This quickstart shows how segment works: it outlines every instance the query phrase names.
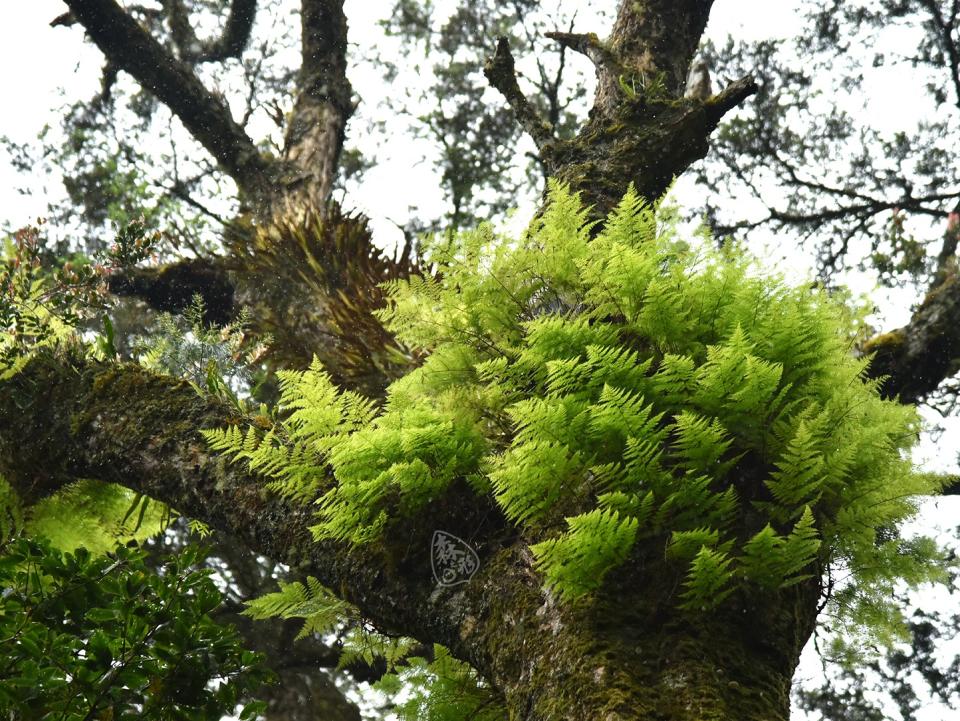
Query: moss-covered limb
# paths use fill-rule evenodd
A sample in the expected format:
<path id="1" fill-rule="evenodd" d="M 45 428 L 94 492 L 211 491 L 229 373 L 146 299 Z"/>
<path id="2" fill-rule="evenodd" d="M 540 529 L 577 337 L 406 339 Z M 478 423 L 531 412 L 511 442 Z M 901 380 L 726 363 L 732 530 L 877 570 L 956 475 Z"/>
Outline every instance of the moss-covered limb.
<path id="1" fill-rule="evenodd" d="M 659 199 L 675 178 L 694 162 L 705 156 L 709 148 L 709 137 L 733 99 L 741 100 L 758 89 L 752 79 L 744 79 L 706 103 L 697 101 L 647 97 L 638 85 L 634 97 L 623 96 L 622 102 L 608 115 L 594 114 L 575 138 L 556 143 L 542 155 L 550 174 L 570 184 L 571 188 L 581 193 L 582 201 L 592 206 L 592 217 L 604 219 L 622 198 L 623 188 L 632 182 L 642 197 L 652 201 Z"/>
<path id="2" fill-rule="evenodd" d="M 501 92 L 514 112 L 521 127 L 531 136 L 538 148 L 542 149 L 554 141 L 553 129 L 539 114 L 526 98 L 519 86 L 516 75 L 514 60 L 506 38 L 499 37 L 494 55 L 486 60 L 484 67 L 484 74 L 492 86 Z"/>
<path id="3" fill-rule="evenodd" d="M 458 595 L 436 594 L 430 561 L 433 531 L 439 528 L 467 536 L 481 553 L 493 552 L 502 534 L 485 538 L 488 529 L 500 529 L 490 505 L 476 501 L 465 484 L 455 488 L 447 499 L 439 499 L 429 510 L 429 516 L 397 524 L 379 545 L 357 548 L 332 541 L 314 542 L 308 528 L 314 521 L 314 507 L 294 505 L 265 490 L 263 479 L 209 450 L 198 430 L 223 427 L 238 420 L 230 406 L 199 396 L 189 384 L 156 374 L 135 365 L 102 363 L 64 353 L 36 355 L 14 378 L 0 383 L 0 472 L 28 505 L 80 477 L 114 482 L 157 499 L 240 540 L 252 550 L 315 577 L 356 606 L 380 628 L 426 640 L 456 645 L 463 603 Z"/>
<path id="4" fill-rule="evenodd" d="M 444 644 L 483 673 L 505 697 L 517 719 L 645 718 L 637 709 L 659 709 L 650 719 L 785 719 L 786 694 L 797 653 L 810 628 L 816 605 L 815 594 L 799 592 L 754 603 L 728 601 L 721 611 L 693 620 L 675 611 L 681 570 L 667 567 L 660 544 L 603 589 L 593 605 L 560 606 L 545 592 L 526 545 L 487 502 L 472 495 L 465 484 L 456 484 L 421 515 L 390 525 L 381 542 L 356 548 L 330 541 L 313 542 L 308 531 L 313 509 L 291 505 L 263 491 L 262 480 L 210 453 L 196 429 L 220 427 L 235 419 L 229 407 L 198 396 L 189 385 L 128 365 L 115 365 L 48 354 L 34 358 L 20 374 L 0 385 L 0 470 L 28 500 L 48 494 L 78 476 L 114 481 L 156 498 L 237 537 L 254 550 L 317 577 L 384 630 Z M 471 582 L 450 588 L 436 586 L 430 562 L 433 530 L 445 530 L 464 538 L 477 552 L 481 565 Z"/>
<path id="5" fill-rule="evenodd" d="M 271 507 L 254 479 L 244 477 L 236 468 L 225 466 L 208 450 L 196 430 L 225 424 L 235 417 L 225 405 L 201 398 L 189 384 L 160 376 L 135 365 L 116 365 L 96 362 L 65 353 L 38 353 L 21 372 L 0 385 L 0 416 L 6 421 L 0 430 L 0 463 L 3 472 L 28 503 L 48 495 L 77 477 L 116 482 L 166 502 L 195 517 L 206 519 L 219 528 L 248 527 L 255 534 L 266 533 L 262 542 L 273 546 L 281 541 L 266 521 L 256 519 Z M 294 512 L 284 526 L 299 519 Z"/>
<path id="6" fill-rule="evenodd" d="M 199 396 L 189 384 L 161 376 L 134 365 L 115 365 L 58 355 L 42 355 L 31 360 L 21 373 L 0 385 L 0 471 L 28 504 L 50 494 L 80 476 L 118 483 L 164 502 L 218 530 L 229 532 L 256 552 L 315 576 L 359 605 L 377 624 L 413 635 L 423 634 L 425 625 L 420 619 L 430 582 L 429 545 L 424 546 L 425 569 L 418 579 L 427 589 L 416 593 L 417 585 L 386 569 L 385 557 L 392 554 L 353 549 L 330 542 L 315 544 L 308 529 L 313 517 L 313 508 L 293 505 L 264 490 L 263 479 L 250 474 L 239 464 L 229 464 L 209 450 L 198 429 L 221 427 L 238 419 L 228 406 Z M 431 625 L 442 628 L 442 615 Z"/>
<path id="7" fill-rule="evenodd" d="M 885 397 L 896 398 L 905 403 L 917 403 L 936 390 L 941 383 L 960 371 L 960 282 L 955 269 L 950 269 L 938 278 L 935 284 L 915 310 L 909 323 L 901 328 L 879 334 L 865 342 L 861 350 L 873 356 L 867 373 L 874 378 L 884 378 L 880 390 Z M 960 478 L 944 487 L 943 493 L 947 495 L 960 495 Z"/>
<path id="8" fill-rule="evenodd" d="M 955 272 L 947 275 L 942 282 L 930 291 L 915 310 L 909 323 L 902 328 L 876 336 L 865 344 L 863 350 L 874 355 L 868 372 L 874 377 L 886 377 L 880 390 L 886 397 L 897 398 L 906 403 L 915 403 L 936 389 L 942 381 L 956 373 L 960 366 L 960 282 Z"/>
<path id="9" fill-rule="evenodd" d="M 219 325 L 225 325 L 234 319 L 238 310 L 234 302 L 235 287 L 222 258 L 187 258 L 167 264 L 153 267 L 136 267 L 119 272 L 108 279 L 109 292 L 119 296 L 135 297 L 145 302 L 155 310 L 172 313 L 180 313 L 190 306 L 193 296 L 198 294 L 203 298 L 205 321 Z"/>
<path id="10" fill-rule="evenodd" d="M 611 36 L 604 42 L 591 33 L 549 33 L 557 41 L 589 56 L 597 68 L 598 85 L 591 116 L 574 139 L 556 140 L 534 113 L 516 85 L 512 57 L 502 41 L 486 68 L 487 78 L 506 96 L 523 127 L 536 139 L 546 173 L 569 183 L 593 209 L 592 216 L 602 221 L 619 200 L 625 187 L 632 182 L 644 198 L 651 201 L 659 199 L 675 177 L 708 153 L 709 137 L 723 116 L 759 89 L 751 76 L 739 79 L 707 101 L 683 98 L 688 71 L 709 15 L 711 0 L 622 0 Z"/>
<path id="11" fill-rule="evenodd" d="M 475 606 L 460 628 L 466 642 L 479 651 L 480 666 L 504 696 L 512 718 L 528 721 L 655 719 L 666 721 L 785 721 L 789 715 L 789 685 L 802 648 L 813 629 L 818 591 L 815 580 L 779 593 L 732 596 L 722 607 L 705 614 L 685 614 L 676 610 L 676 594 L 681 581 L 677 569 L 664 562 L 661 548 L 654 544 L 606 584 L 592 601 L 572 605 L 560 603 L 540 590 L 539 577 L 530 570 L 529 553 L 523 549 L 507 549 L 490 562 L 492 573 L 471 583 L 466 592 L 485 601 Z"/>

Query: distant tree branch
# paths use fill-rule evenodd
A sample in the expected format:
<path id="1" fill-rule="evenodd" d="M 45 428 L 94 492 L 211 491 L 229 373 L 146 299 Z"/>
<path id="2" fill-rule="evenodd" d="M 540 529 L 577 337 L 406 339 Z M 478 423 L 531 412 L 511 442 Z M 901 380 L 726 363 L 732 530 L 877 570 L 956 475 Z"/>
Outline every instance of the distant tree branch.
<path id="1" fill-rule="evenodd" d="M 921 0 L 921 4 L 930 13 L 936 33 L 937 41 L 948 60 L 948 68 L 956 98 L 956 106 L 960 109 L 960 48 L 954 37 L 957 19 L 957 5 L 954 3 L 949 19 L 944 17 L 938 0 Z"/>
<path id="2" fill-rule="evenodd" d="M 755 79 L 752 75 L 747 75 L 731 83 L 720 92 L 706 101 L 706 113 L 709 122 L 714 129 L 725 114 L 739 105 L 747 98 L 756 93 L 759 89 Z"/>
<path id="3" fill-rule="evenodd" d="M 230 5 L 225 24 L 222 33 L 214 39 L 201 41 L 195 33 L 190 17 L 190 12 L 183 0 L 162 0 L 163 6 L 167 13 L 168 23 L 180 59 L 191 64 L 207 62 L 219 62 L 229 58 L 239 58 L 248 43 L 257 11 L 257 0 L 233 0 Z"/>
<path id="4" fill-rule="evenodd" d="M 606 69 L 619 75 L 623 70 L 614 54 L 598 37 L 595 33 L 579 33 L 555 31 L 545 33 L 546 37 L 555 40 L 563 47 L 573 50 L 586 56 L 599 69 Z"/>
<path id="5" fill-rule="evenodd" d="M 222 169 L 235 180 L 243 193 L 256 204 L 269 199 L 273 192 L 278 169 L 263 158 L 251 140 L 234 120 L 224 102 L 207 90 L 188 66 L 176 59 L 113 0 L 65 0 L 74 15 L 110 62 L 131 75 L 145 88 L 158 97 L 216 160 Z"/>
<path id="6" fill-rule="evenodd" d="M 484 74 L 492 86 L 501 92 L 513 110 L 519 124 L 532 138 L 539 149 L 543 149 L 555 140 L 552 127 L 539 114 L 523 93 L 518 83 L 515 68 L 515 63 L 506 37 L 499 37 L 494 56 L 487 59 L 484 65 Z"/>

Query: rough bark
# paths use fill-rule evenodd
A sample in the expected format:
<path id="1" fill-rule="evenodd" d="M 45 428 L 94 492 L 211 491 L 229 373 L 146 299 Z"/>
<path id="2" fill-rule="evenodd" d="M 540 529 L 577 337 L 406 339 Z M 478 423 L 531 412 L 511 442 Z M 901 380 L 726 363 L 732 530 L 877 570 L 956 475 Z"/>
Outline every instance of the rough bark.
<path id="1" fill-rule="evenodd" d="M 524 538 L 508 525 L 487 499 L 474 496 L 465 484 L 455 486 L 421 516 L 404 518 L 388 527 L 383 542 L 359 548 L 329 541 L 314 542 L 308 531 L 313 509 L 290 504 L 263 490 L 262 481 L 210 452 L 197 431 L 238 420 L 228 406 L 199 396 L 188 384 L 159 376 L 134 365 L 121 366 L 46 353 L 33 359 L 21 373 L 0 385 L 0 418 L 18 418 L 16 433 L 0 430 L 0 471 L 28 502 L 49 494 L 78 477 L 117 482 L 165 502 L 239 538 L 252 549 L 315 576 L 353 603 L 383 631 L 444 644 L 483 673 L 500 693 L 515 718 L 535 721 L 655 718 L 680 721 L 709 718 L 765 721 L 787 718 L 789 682 L 800 651 L 814 623 L 818 588 L 807 584 L 780 596 L 729 599 L 719 612 L 687 616 L 675 609 L 683 569 L 664 562 L 661 542 L 639 547 L 638 556 L 589 603 L 559 605 L 543 589 Z M 468 584 L 448 589 L 436 586 L 431 575 L 430 553 L 433 531 L 441 529 L 463 537 L 478 551 L 482 567 Z"/>
<path id="2" fill-rule="evenodd" d="M 618 61 L 617 65 L 608 63 L 598 67 L 598 87 L 594 108 L 601 113 L 610 113 L 621 103 L 620 80 L 619 75 L 624 74 L 653 81 L 662 76 L 664 86 L 673 97 L 682 97 L 690 66 L 708 20 L 713 0 L 630 0 L 620 3 L 616 20 L 607 43 L 611 53 Z"/>
<path id="3" fill-rule="evenodd" d="M 301 58 L 296 101 L 286 128 L 283 159 L 299 173 L 287 181 L 285 190 L 274 199 L 273 216 L 290 214 L 300 218 L 305 209 L 322 209 L 326 207 L 337 173 L 347 122 L 353 113 L 352 88 L 346 75 L 347 27 L 342 0 L 301 0 Z"/>
<path id="4" fill-rule="evenodd" d="M 602 40 L 592 33 L 555 32 L 548 35 L 564 46 L 585 54 L 595 65 L 599 84 L 591 114 L 574 139 L 554 138 L 550 125 L 539 118 L 519 88 L 507 42 L 501 39 L 484 69 L 489 82 L 503 94 L 521 125 L 534 138 L 548 174 L 568 183 L 592 209 L 593 218 L 603 219 L 619 201 L 628 183 L 633 183 L 641 195 L 651 201 L 659 200 L 674 178 L 709 151 L 709 136 L 724 115 L 758 90 L 752 76 L 738 80 L 713 97 L 704 100 L 683 98 L 688 71 L 709 15 L 712 0 L 647 0 L 622 2 L 610 38 Z"/>
<path id="5" fill-rule="evenodd" d="M 311 538 L 312 508 L 293 505 L 264 491 L 262 480 L 210 452 L 197 430 L 222 427 L 238 420 L 232 408 L 199 396 L 191 386 L 127 365 L 107 364 L 69 356 L 44 354 L 0 387 L 0 470 L 28 502 L 49 495 L 78 477 L 121 483 L 240 538 L 249 548 L 314 576 L 356 606 L 383 631 L 443 644 L 482 673 L 502 697 L 512 718 L 528 721 L 657 719 L 663 721 L 777 721 L 788 718 L 790 678 L 815 619 L 819 589 L 810 581 L 778 595 L 732 595 L 717 612 L 688 615 L 676 610 L 681 570 L 663 560 L 663 543 L 639 544 L 633 558 L 589 601 L 563 606 L 542 589 L 542 577 L 533 570 L 528 544 L 489 501 L 457 483 L 422 515 L 389 524 L 382 541 L 360 548 Z M 556 38 L 593 56 L 601 82 L 592 114 L 576 138 L 560 142 L 525 108 L 503 43 L 487 71 L 536 138 L 549 171 L 581 191 L 597 216 L 605 215 L 632 181 L 646 198 L 657 199 L 672 179 L 707 151 L 709 134 L 723 115 L 756 89 L 746 77 L 705 102 L 681 98 L 686 73 L 712 4 L 708 1 L 623 0 L 610 40 L 603 44 L 591 36 Z M 343 63 L 346 29 L 339 0 L 303 0 L 303 60 L 299 92 L 280 166 L 248 153 L 250 141 L 182 63 L 177 64 L 111 0 L 67 0 L 108 58 L 158 95 L 210 151 L 267 215 L 298 216 L 326 199 L 324 180 L 332 177 L 350 104 Z M 433 531 L 444 530 L 467 540 L 480 556 L 480 569 L 468 585 L 438 588 L 431 575 L 430 553 Z M 318 314 L 329 308 L 311 297 Z M 252 240 L 246 252 L 259 255 Z"/>
<path id="6" fill-rule="evenodd" d="M 876 336 L 865 344 L 864 351 L 874 355 L 868 372 L 874 377 L 885 377 L 880 390 L 885 396 L 898 399 L 906 403 L 916 403 L 935 390 L 943 380 L 955 374 L 960 368 L 960 325 L 957 321 L 960 316 L 960 284 L 955 270 L 930 291 L 915 310 L 910 321 L 906 326 Z"/>

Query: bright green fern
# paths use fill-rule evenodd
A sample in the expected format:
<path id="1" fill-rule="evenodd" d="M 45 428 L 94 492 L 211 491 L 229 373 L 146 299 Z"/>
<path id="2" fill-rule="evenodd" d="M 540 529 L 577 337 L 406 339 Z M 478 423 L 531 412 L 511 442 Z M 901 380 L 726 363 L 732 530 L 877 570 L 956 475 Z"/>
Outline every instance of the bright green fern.
<path id="1" fill-rule="evenodd" d="M 390 282 L 382 319 L 399 340 L 427 356 L 422 366 L 392 385 L 381 408 L 335 388 L 318 363 L 305 372 L 283 375 L 282 405 L 293 414 L 274 431 L 230 429 L 207 433 L 211 443 L 271 477 L 274 488 L 295 499 L 320 502 L 316 536 L 362 544 L 378 538 L 387 525 L 423 511 L 462 479 L 479 495 L 489 495 L 528 540 L 545 584 L 566 601 L 599 590 L 609 572 L 635 572 L 630 559 L 652 553 L 674 565 L 685 581 L 677 602 L 692 610 L 710 608 L 742 588 L 781 589 L 833 568 L 853 575 L 855 592 L 840 599 L 849 618 L 884 607 L 888 586 L 900 577 L 917 584 L 938 574 L 931 546 L 877 537 L 915 512 L 918 497 L 936 491 L 937 480 L 913 472 L 907 456 L 920 428 L 914 408 L 881 399 L 876 384 L 864 375 L 868 360 L 854 356 L 850 313 L 820 290 L 792 286 L 758 271 L 740 248 L 692 250 L 677 238 L 674 217 L 646 204 L 631 189 L 598 233 L 574 195 L 554 184 L 546 212 L 519 241 L 498 237 L 488 225 L 426 249 L 435 274 Z"/>

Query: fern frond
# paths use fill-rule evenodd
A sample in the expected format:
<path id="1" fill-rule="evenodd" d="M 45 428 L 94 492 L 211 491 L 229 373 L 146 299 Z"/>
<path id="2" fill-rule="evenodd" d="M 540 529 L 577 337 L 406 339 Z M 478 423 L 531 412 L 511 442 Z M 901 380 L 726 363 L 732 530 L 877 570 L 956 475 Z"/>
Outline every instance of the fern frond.
<path id="1" fill-rule="evenodd" d="M 704 611 L 716 607 L 736 589 L 732 584 L 734 574 L 730 567 L 732 561 L 724 551 L 711 549 L 706 546 L 702 546 L 692 561 L 684 586 L 685 590 L 681 595 L 682 600 L 681 607 L 690 610 Z"/>
<path id="2" fill-rule="evenodd" d="M 672 429 L 675 437 L 672 449 L 680 466 L 694 473 L 703 473 L 722 478 L 730 464 L 720 462 L 721 457 L 726 453 L 732 443 L 732 439 L 718 419 L 710 419 L 689 411 L 683 411 L 675 417 Z"/>
<path id="3" fill-rule="evenodd" d="M 713 528 L 701 527 L 686 531 L 673 531 L 666 550 L 667 557 L 682 560 L 691 560 L 695 557 L 702 547 L 713 548 L 719 544 L 719 531 Z"/>
<path id="4" fill-rule="evenodd" d="M 298 581 L 289 583 L 279 581 L 279 591 L 269 593 L 247 602 L 247 607 L 242 613 L 256 620 L 261 620 L 275 617 L 284 619 L 299 618 L 304 619 L 304 624 L 297 636 L 298 640 L 312 634 L 323 634 L 331 631 L 350 618 L 355 617 L 356 612 L 349 604 L 339 599 L 315 578 L 307 577 L 306 584 Z"/>
<path id="5" fill-rule="evenodd" d="M 536 560 L 536 568 L 544 574 L 548 586 L 563 599 L 572 599 L 580 597 L 599 587 L 608 571 L 622 563 L 626 558 L 635 541 L 638 525 L 637 519 L 627 517 L 623 518 L 615 511 L 596 509 L 588 513 L 567 518 L 568 530 L 558 538 L 552 539 L 530 546 Z"/>

